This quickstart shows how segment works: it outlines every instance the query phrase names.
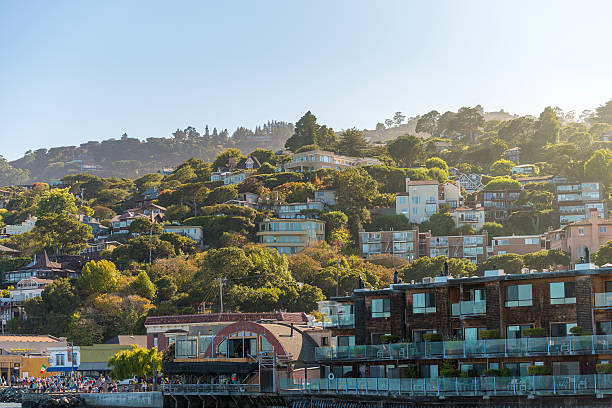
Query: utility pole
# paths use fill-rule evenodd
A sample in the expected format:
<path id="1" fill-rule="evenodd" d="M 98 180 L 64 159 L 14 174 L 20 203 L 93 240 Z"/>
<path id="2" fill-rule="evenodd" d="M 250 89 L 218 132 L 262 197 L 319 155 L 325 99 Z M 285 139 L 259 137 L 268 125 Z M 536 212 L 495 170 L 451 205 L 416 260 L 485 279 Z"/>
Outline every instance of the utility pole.
<path id="1" fill-rule="evenodd" d="M 223 278 L 218 278 L 219 280 L 220 299 L 220 313 L 223 313 L 224 311 L 223 298 L 223 286 L 225 279 Z"/>
<path id="2" fill-rule="evenodd" d="M 149 250 L 149 263 L 151 266 L 152 262 L 152 236 L 153 224 L 151 224 L 150 233 Z"/>
<path id="3" fill-rule="evenodd" d="M 336 261 L 337 261 L 336 264 L 337 267 L 336 272 L 336 283 L 337 281 L 336 288 L 336 297 L 340 296 L 339 295 L 339 289 L 340 285 L 339 282 L 340 264 L 339 258 L 337 258 Z"/>

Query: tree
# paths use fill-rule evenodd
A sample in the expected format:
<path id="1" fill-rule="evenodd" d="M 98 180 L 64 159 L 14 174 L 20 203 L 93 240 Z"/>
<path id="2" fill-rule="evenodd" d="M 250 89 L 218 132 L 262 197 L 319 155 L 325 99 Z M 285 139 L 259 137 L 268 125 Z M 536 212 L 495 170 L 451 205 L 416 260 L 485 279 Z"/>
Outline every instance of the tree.
<path id="1" fill-rule="evenodd" d="M 391 156 L 400 166 L 409 167 L 421 158 L 423 151 L 423 145 L 421 139 L 412 135 L 408 135 L 404 136 L 401 136 L 388 143 L 388 151 Z"/>
<path id="2" fill-rule="evenodd" d="M 268 162 L 264 162 L 257 170 L 257 174 L 272 174 L 276 172 L 276 167 L 275 167 Z"/>
<path id="3" fill-rule="evenodd" d="M 491 190 L 522 190 L 522 185 L 517 181 L 513 179 L 506 177 L 500 177 L 492 180 L 484 186 L 484 190 L 490 191 Z"/>
<path id="4" fill-rule="evenodd" d="M 367 146 L 367 142 L 363 136 L 362 132 L 354 128 L 346 130 L 342 132 L 340 141 L 339 145 L 339 149 L 340 153 L 349 156 L 358 157 L 362 157 L 364 151 Z"/>
<path id="5" fill-rule="evenodd" d="M 176 255 L 183 254 L 191 254 L 195 252 L 198 245 L 197 242 L 189 237 L 183 236 L 176 233 L 165 232 L 160 235 L 160 240 L 168 242 L 174 247 L 174 251 Z"/>
<path id="6" fill-rule="evenodd" d="M 605 245 L 601 246 L 597 252 L 593 256 L 593 260 L 597 265 L 601 266 L 608 263 L 612 263 L 612 241 L 608 241 Z"/>
<path id="7" fill-rule="evenodd" d="M 221 186 L 214 189 L 210 192 L 206 198 L 206 205 L 210 205 L 221 204 L 231 200 L 236 199 L 238 195 L 238 191 L 236 187 L 232 185 L 228 185 L 224 186 Z"/>
<path id="8" fill-rule="evenodd" d="M 137 218 L 133 220 L 129 226 L 129 232 L 133 234 L 141 235 L 146 233 L 147 234 L 153 233 L 154 234 L 159 234 L 162 230 L 161 225 L 154 223 L 148 218 L 144 217 L 140 218 Z"/>
<path id="9" fill-rule="evenodd" d="M 505 273 L 512 274 L 516 274 L 520 273 L 523 266 L 523 260 L 521 256 L 516 254 L 509 253 L 509 254 L 498 255 L 494 255 L 490 257 L 485 261 L 478 266 L 478 270 L 481 274 L 485 272 L 483 271 L 490 270 L 503 269 Z"/>
<path id="10" fill-rule="evenodd" d="M 173 222 L 175 221 L 180 223 L 191 216 L 193 215 L 192 211 L 190 207 L 186 205 L 179 205 L 175 204 L 168 207 L 164 215 L 164 219 Z"/>
<path id="11" fill-rule="evenodd" d="M 236 164 L 245 158 L 239 149 L 231 148 L 225 150 L 218 155 L 212 165 L 213 170 L 217 170 L 229 166 L 231 159 Z M 195 171 L 191 170 L 193 173 L 195 178 Z"/>
<path id="12" fill-rule="evenodd" d="M 448 262 L 449 266 L 449 273 L 453 276 L 457 277 L 464 276 L 469 276 L 473 275 L 477 267 L 473 263 L 466 259 L 447 258 L 446 256 L 440 256 L 433 258 L 424 256 L 416 259 L 411 263 L 402 269 L 401 273 L 405 282 L 409 282 L 413 280 L 416 282 L 421 281 L 423 277 L 432 277 L 439 276 L 444 269 L 444 261 Z"/>
<path id="13" fill-rule="evenodd" d="M 490 245 L 493 237 L 504 236 L 506 233 L 505 229 L 503 225 L 495 222 L 485 222 L 479 232 L 481 234 L 486 231 L 488 238 L 488 242 Z"/>
<path id="14" fill-rule="evenodd" d="M 455 129 L 454 130 L 461 131 L 464 136 L 469 136 L 469 141 L 474 141 L 474 134 L 477 130 L 483 126 L 484 122 L 484 117 L 481 112 L 482 108 L 479 106 L 472 108 L 464 107 L 460 108 L 455 118 L 454 125 Z"/>
<path id="15" fill-rule="evenodd" d="M 135 280 L 130 283 L 130 291 L 134 294 L 150 300 L 154 300 L 156 295 L 156 288 L 145 271 L 141 271 L 137 276 Z"/>
<path id="16" fill-rule="evenodd" d="M 429 169 L 435 168 L 440 169 L 444 171 L 448 174 L 449 168 L 448 164 L 442 159 L 438 157 L 431 157 L 425 161 L 425 166 Z"/>
<path id="17" fill-rule="evenodd" d="M 75 198 L 67 189 L 56 189 L 46 192 L 40 199 L 38 203 L 37 214 L 40 217 L 48 215 L 55 215 L 76 214 L 78 211 Z"/>
<path id="18" fill-rule="evenodd" d="M 91 261 L 84 265 L 81 274 L 78 279 L 77 285 L 81 293 L 88 295 L 93 294 L 102 294 L 110 292 L 116 289 L 119 284 L 120 274 L 116 267 L 112 262 L 105 260 L 101 260 L 99 261 Z"/>
<path id="19" fill-rule="evenodd" d="M 446 212 L 442 212 L 438 211 L 431 216 L 429 220 L 422 222 L 420 229 L 422 231 L 431 231 L 432 236 L 444 236 L 453 235 L 455 231 L 455 224 L 453 218 Z"/>
<path id="20" fill-rule="evenodd" d="M 603 183 L 607 187 L 612 186 L 612 152 L 607 149 L 601 149 L 594 152 L 584 165 L 584 176 L 586 181 L 598 181 Z"/>
<path id="21" fill-rule="evenodd" d="M 541 250 L 533 253 L 525 254 L 523 257 L 524 266 L 528 268 L 540 271 L 547 269 L 555 269 L 557 265 L 570 266 L 570 258 L 568 254 L 560 250 Z"/>
<path id="22" fill-rule="evenodd" d="M 150 236 L 141 236 L 141 237 L 130 239 L 125 244 L 114 249 L 114 250 L 104 257 L 126 268 L 131 261 L 142 262 L 148 262 L 150 256 L 152 261 L 158 259 L 171 257 L 175 256 L 174 246 L 169 242 L 161 240 L 158 236 L 148 237 Z"/>
<path id="23" fill-rule="evenodd" d="M 542 112 L 536 125 L 537 129 L 534 135 L 534 140 L 537 146 L 543 146 L 549 143 L 555 144 L 559 142 L 560 132 L 561 127 L 558 119 L 552 108 L 550 106 L 545 108 L 543 112 Z"/>
<path id="24" fill-rule="evenodd" d="M 317 133 L 319 129 L 319 125 L 316 122 L 316 118 L 309 110 L 298 121 L 295 126 L 294 134 L 286 141 L 285 146 L 288 149 L 294 152 L 301 147 L 307 145 L 317 145 Z"/>
<path id="25" fill-rule="evenodd" d="M 381 215 L 373 218 L 371 223 L 367 226 L 369 231 L 378 231 L 383 230 L 392 231 L 390 230 L 398 231 L 407 230 L 411 229 L 411 224 L 407 217 L 401 214 L 391 214 L 387 215 Z"/>
<path id="26" fill-rule="evenodd" d="M 416 132 L 419 133 L 423 132 L 433 136 L 438 126 L 438 122 L 440 118 L 440 114 L 437 110 L 432 110 L 419 118 L 416 124 Z"/>
<path id="27" fill-rule="evenodd" d="M 32 232 L 37 235 L 46 248 L 55 250 L 61 254 L 70 254 L 77 253 L 87 247 L 87 242 L 92 235 L 92 229 L 90 226 L 80 223 L 74 215 L 57 215 L 50 213 L 49 214 L 39 217 Z"/>
<path id="28" fill-rule="evenodd" d="M 343 212 L 339 211 L 332 211 L 321 214 L 321 220 L 325 222 L 326 241 L 331 244 L 330 237 L 334 237 L 334 232 L 344 229 L 347 227 L 348 218 Z"/>
<path id="29" fill-rule="evenodd" d="M 607 123 L 612 125 L 612 99 L 604 104 L 596 108 L 596 113 L 594 118 L 594 122 L 599 123 Z"/>
<path id="30" fill-rule="evenodd" d="M 491 166 L 490 170 L 492 175 L 496 177 L 503 176 L 508 176 L 512 174 L 512 168 L 516 165 L 511 160 L 501 159 L 494 162 Z"/>
<path id="31" fill-rule="evenodd" d="M 391 127 L 393 124 L 393 120 L 391 119 L 386 119 L 384 122 L 387 127 L 387 128 L 391 128 Z"/>
<path id="32" fill-rule="evenodd" d="M 145 348 L 141 348 L 133 344 L 130 349 L 119 351 L 109 359 L 108 364 L 113 367 L 110 376 L 115 380 L 122 380 L 134 377 L 142 378 L 143 377 L 150 377 L 161 372 L 161 368 L 162 354 L 155 348 L 149 349 Z"/>
<path id="33" fill-rule="evenodd" d="M 356 237 L 358 229 L 362 227 L 363 223 L 369 220 L 369 213 L 367 208 L 372 202 L 378 194 L 376 181 L 364 170 L 360 168 L 348 168 L 337 174 L 335 182 L 335 186 L 337 197 L 337 208 L 345 213 L 349 218 L 350 228 L 354 238 Z"/>
<path id="34" fill-rule="evenodd" d="M 403 114 L 400 112 L 395 112 L 394 117 L 393 115 L 393 120 L 396 125 L 397 126 L 401 125 L 404 121 L 405 119 L 405 115 L 401 115 Z"/>

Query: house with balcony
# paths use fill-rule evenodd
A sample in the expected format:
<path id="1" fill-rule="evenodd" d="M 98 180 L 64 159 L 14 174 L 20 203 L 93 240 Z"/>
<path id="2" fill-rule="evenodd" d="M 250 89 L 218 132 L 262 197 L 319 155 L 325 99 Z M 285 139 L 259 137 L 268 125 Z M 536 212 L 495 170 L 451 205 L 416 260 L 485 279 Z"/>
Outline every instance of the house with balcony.
<path id="1" fill-rule="evenodd" d="M 483 190 L 477 193 L 477 203 L 481 205 L 485 211 L 485 222 L 492 222 L 505 223 L 512 212 L 518 210 L 519 207 L 516 203 L 520 196 L 521 190 Z"/>
<path id="2" fill-rule="evenodd" d="M 537 173 L 537 169 L 535 165 L 533 164 L 526 164 L 522 165 L 517 165 L 512 167 L 512 175 L 519 176 L 533 176 Z"/>
<path id="3" fill-rule="evenodd" d="M 498 236 L 492 238 L 492 255 L 501 255 L 511 253 L 522 255 L 537 252 L 546 248 L 546 235 L 520 235 L 518 236 L 514 235 L 512 236 Z"/>
<path id="4" fill-rule="evenodd" d="M 482 175 L 473 173 L 472 174 L 468 174 L 460 173 L 455 179 L 459 186 L 465 189 L 468 194 L 476 192 L 481 190 L 485 187 L 482 182 Z"/>
<path id="5" fill-rule="evenodd" d="M 572 264 L 579 263 L 586 258 L 588 248 L 591 255 L 598 251 L 600 247 L 612 240 L 612 219 L 605 219 L 601 217 L 596 209 L 589 209 L 589 219 L 583 220 L 571 223 L 559 229 L 548 231 L 546 235 L 549 249 L 558 249 L 570 254 L 570 260 Z"/>
<path id="6" fill-rule="evenodd" d="M 24 221 L 18 224 L 12 225 L 6 225 L 3 229 L 3 234 L 10 236 L 15 235 L 20 235 L 32 231 L 35 225 L 37 220 L 37 216 L 28 216 Z"/>
<path id="7" fill-rule="evenodd" d="M 598 182 L 589 182 L 567 183 L 561 183 L 556 185 L 556 201 L 560 214 L 560 225 L 562 227 L 570 223 L 580 221 L 588 218 L 589 209 L 594 208 L 599 212 L 600 217 L 604 218 L 607 216 L 608 210 L 605 200 L 603 184 Z"/>
<path id="8" fill-rule="evenodd" d="M 461 207 L 457 208 L 452 211 L 451 216 L 453 219 L 457 228 L 460 228 L 467 225 L 472 227 L 476 231 L 480 231 L 484 224 L 485 220 L 485 210 L 479 205 L 473 208 L 467 207 Z"/>
<path id="9" fill-rule="evenodd" d="M 30 263 L 16 270 L 8 271 L 3 273 L 3 277 L 2 284 L 9 286 L 14 285 L 25 279 L 36 278 L 46 280 L 54 280 L 62 278 L 69 278 L 67 279 L 77 278 L 81 269 L 81 259 L 77 256 L 55 256 L 50 259 L 45 250 L 43 253 L 36 255 L 34 260 Z"/>
<path id="10" fill-rule="evenodd" d="M 437 180 L 410 180 L 410 178 L 406 178 L 406 192 L 396 193 L 396 214 L 401 214 L 407 217 L 411 223 L 419 224 L 429 219 L 429 217 L 438 211 L 442 205 L 446 205 L 453 209 L 460 207 L 463 203 L 463 198 L 459 186 L 449 181 L 439 184 Z"/>
<path id="11" fill-rule="evenodd" d="M 324 168 L 341 170 L 352 167 L 360 167 L 370 165 L 378 165 L 382 164 L 378 159 L 366 157 L 362 158 L 339 155 L 329 151 L 317 150 L 313 150 L 293 154 L 292 160 L 283 165 L 286 171 L 299 172 L 315 171 Z"/>
<path id="12" fill-rule="evenodd" d="M 258 231 L 256 232 L 257 242 L 266 247 L 276 249 L 279 253 L 288 255 L 297 253 L 304 249 L 308 245 L 316 244 L 325 240 L 325 222 L 314 219 L 267 219 L 259 223 Z"/>
<path id="13" fill-rule="evenodd" d="M 53 282 L 52 280 L 36 278 L 36 277 L 21 279 L 10 292 L 9 300 L 10 298 L 11 318 L 20 318 L 25 319 L 26 317 L 24 305 L 26 300 L 37 297 L 40 297 L 45 287 L 49 284 Z"/>
<path id="14" fill-rule="evenodd" d="M 272 208 L 275 212 L 278 218 L 291 219 L 302 218 L 304 219 L 313 217 L 309 210 L 322 211 L 326 210 L 326 206 L 323 202 L 314 200 L 307 199 L 307 202 L 289 203 L 282 203 L 272 206 Z"/>
<path id="15" fill-rule="evenodd" d="M 359 231 L 359 247 L 361 256 L 367 259 L 373 255 L 387 254 L 400 257 L 411 262 L 419 256 L 419 235 L 418 228 L 414 230 L 392 231 L 372 231 L 368 232 L 364 231 Z"/>
<path id="16" fill-rule="evenodd" d="M 520 155 L 521 151 L 520 147 L 513 147 L 515 148 L 508 149 L 503 153 L 503 157 L 506 159 L 518 164 L 520 161 Z"/>
<path id="17" fill-rule="evenodd" d="M 487 251 L 486 249 L 488 240 L 486 230 L 480 235 L 448 236 L 438 236 L 432 237 L 429 233 L 424 239 L 424 244 L 422 256 L 436 257 L 444 255 L 449 258 L 460 258 L 467 259 L 476 264 L 483 262 L 487 259 Z"/>
<path id="18" fill-rule="evenodd" d="M 505 274 L 503 270 L 485 271 L 484 276 L 461 278 L 444 275 L 425 279 L 421 282 L 395 283 L 384 289 L 356 289 L 351 296 L 332 298 L 337 314 L 327 309 L 330 316 L 350 314 L 353 325 L 331 325 L 331 346 L 317 348 L 316 353 L 322 377 L 332 375 L 336 378 L 354 377 L 399 380 L 413 378 L 415 383 L 427 387 L 427 379 L 434 381 L 441 373 L 442 364 L 452 363 L 480 395 L 488 394 L 482 383 L 485 379 L 493 390 L 493 376 L 503 383 L 497 373 L 504 372 L 519 387 L 531 373 L 530 366 L 545 366 L 550 376 L 541 380 L 553 381 L 561 392 L 572 393 L 575 387 L 592 390 L 597 365 L 609 363 L 612 353 L 612 268 L 599 268 L 584 263 L 574 270 L 515 274 Z M 451 378 L 453 388 L 462 378 Z M 320 310 L 329 306 L 323 303 Z"/>

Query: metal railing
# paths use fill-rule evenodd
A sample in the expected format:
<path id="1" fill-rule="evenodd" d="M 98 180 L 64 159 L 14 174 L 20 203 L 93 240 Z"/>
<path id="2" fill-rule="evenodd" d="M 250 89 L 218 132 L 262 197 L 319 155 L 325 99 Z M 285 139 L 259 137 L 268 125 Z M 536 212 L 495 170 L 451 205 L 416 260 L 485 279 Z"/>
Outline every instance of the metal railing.
<path id="1" fill-rule="evenodd" d="M 589 354 L 608 353 L 612 352 L 612 335 L 585 336 L 547 337 L 510 339 L 467 340 L 407 343 L 399 343 L 372 345 L 318 347 L 315 351 L 315 360 L 365 360 L 388 359 L 393 360 L 426 359 L 480 357 L 486 358 L 495 357 L 582 354 Z"/>
<path id="2" fill-rule="evenodd" d="M 280 393 L 318 393 L 351 394 L 385 394 L 415 396 L 475 396 L 548 395 L 585 395 L 608 394 L 612 393 L 612 374 L 595 374 L 589 375 L 528 376 L 518 377 L 415 378 L 411 379 L 387 378 L 351 378 L 294 380 L 289 378 L 280 378 Z"/>
<path id="3" fill-rule="evenodd" d="M 354 319 L 354 314 L 340 314 L 336 315 L 329 315 L 323 316 L 322 323 L 324 328 L 350 328 L 354 327 L 355 320 Z"/>
<path id="4" fill-rule="evenodd" d="M 214 393 L 234 393 L 255 392 L 259 392 L 259 384 L 241 384 L 227 383 L 225 384 L 162 384 L 161 389 L 164 393 L 187 394 Z"/>
<path id="5" fill-rule="evenodd" d="M 612 292 L 606 292 L 604 293 L 595 293 L 594 296 L 594 302 L 593 304 L 595 308 L 599 308 L 612 307 Z"/>
<path id="6" fill-rule="evenodd" d="M 483 315 L 486 314 L 486 300 L 480 301 L 460 301 L 459 303 L 455 303 L 451 305 L 451 314 L 453 317 L 460 316 Z"/>

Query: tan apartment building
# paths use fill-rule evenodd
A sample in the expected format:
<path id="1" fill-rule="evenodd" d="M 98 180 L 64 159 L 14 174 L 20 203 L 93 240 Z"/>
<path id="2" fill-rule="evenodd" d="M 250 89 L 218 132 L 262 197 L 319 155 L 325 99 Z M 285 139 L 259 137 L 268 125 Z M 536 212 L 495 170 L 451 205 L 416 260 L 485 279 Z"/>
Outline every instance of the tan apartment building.
<path id="1" fill-rule="evenodd" d="M 522 255 L 539 251 L 546 248 L 546 236 L 542 235 L 522 235 L 518 236 L 512 235 L 514 236 L 505 236 L 493 237 L 492 242 L 492 255 L 501 255 L 510 253 Z"/>
<path id="2" fill-rule="evenodd" d="M 314 219 L 268 219 L 258 224 L 259 228 L 256 234 L 258 242 L 266 247 L 276 249 L 279 253 L 288 255 L 298 253 L 308 245 L 318 243 L 325 240 L 325 222 Z"/>
<path id="3" fill-rule="evenodd" d="M 359 242 L 360 254 L 366 259 L 372 255 L 387 254 L 397 256 L 405 259 L 411 262 L 418 257 L 419 247 L 419 235 L 418 230 L 404 230 L 402 231 L 387 231 L 359 232 Z"/>
<path id="4" fill-rule="evenodd" d="M 284 165 L 286 171 L 300 172 L 315 171 L 324 168 L 342 170 L 351 167 L 359 167 L 369 165 L 378 165 L 382 164 L 378 159 L 370 158 L 361 158 L 338 155 L 332 152 L 321 150 L 313 150 L 294 154 L 292 160 Z"/>
<path id="5" fill-rule="evenodd" d="M 429 219 L 429 217 L 438 211 L 441 205 L 447 205 L 454 209 L 462 206 L 463 200 L 459 186 L 449 181 L 439 185 L 438 180 L 410 180 L 410 178 L 406 178 L 406 192 L 401 192 L 396 195 L 396 214 L 401 214 L 405 216 L 413 223 L 421 223 Z"/>
<path id="6" fill-rule="evenodd" d="M 585 248 L 589 248 L 590 254 L 597 252 L 601 246 L 612 240 L 612 220 L 601 218 L 597 209 L 593 208 L 589 210 L 589 218 L 584 220 L 572 223 L 560 229 L 549 231 L 547 235 L 550 249 L 559 249 L 569 253 L 571 262 L 573 264 L 579 263 L 581 258 L 586 256 Z"/>
<path id="7" fill-rule="evenodd" d="M 424 251 L 419 256 L 424 256 L 435 257 L 443 255 L 450 258 L 464 258 L 469 260 L 474 263 L 479 263 L 485 261 L 487 257 L 487 253 L 486 249 L 487 243 L 487 236 L 486 231 L 481 235 L 449 236 L 428 236 L 424 239 L 425 245 L 420 248 Z"/>

